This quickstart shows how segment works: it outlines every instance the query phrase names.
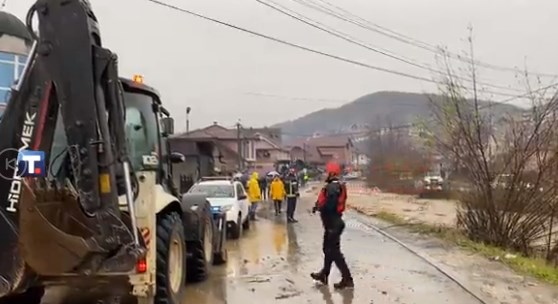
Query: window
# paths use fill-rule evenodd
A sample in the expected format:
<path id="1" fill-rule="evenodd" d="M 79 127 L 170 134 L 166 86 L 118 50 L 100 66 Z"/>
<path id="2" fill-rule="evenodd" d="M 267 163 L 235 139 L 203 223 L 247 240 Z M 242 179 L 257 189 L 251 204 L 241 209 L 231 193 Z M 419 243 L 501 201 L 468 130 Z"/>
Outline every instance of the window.
<path id="1" fill-rule="evenodd" d="M 11 87 L 19 77 L 21 74 L 25 65 L 28 56 L 24 56 L 10 53 L 0 52 L 0 103 L 5 104 L 9 99 L 9 94 Z M 1 109 L 0 108 L 0 116 L 4 110 Z"/>
<path id="2" fill-rule="evenodd" d="M 9 89 L 11 87 L 14 82 L 15 78 L 14 65 L 13 63 L 9 63 L 3 62 L 0 61 L 0 87 L 5 89 Z"/>
<path id="3" fill-rule="evenodd" d="M 148 95 L 136 93 L 124 92 L 124 101 L 126 108 L 126 116 L 125 129 L 128 146 L 130 153 L 131 162 L 134 169 L 139 171 L 144 170 L 151 170 L 158 168 L 144 165 L 144 156 L 153 156 L 153 154 L 158 152 L 158 133 L 157 125 L 158 121 L 152 108 L 152 98 Z"/>
<path id="4" fill-rule="evenodd" d="M 201 193 L 205 194 L 208 198 L 234 198 L 234 189 L 232 185 L 223 185 L 201 184 L 196 184 L 187 192 L 192 193 Z"/>
<path id="5" fill-rule="evenodd" d="M 63 161 L 66 153 L 67 153 L 67 137 L 64 130 L 64 125 L 63 120 L 59 111 L 55 128 L 54 136 L 52 146 L 50 152 L 49 176 L 58 176 L 59 171 L 61 170 L 64 163 Z"/>
<path id="6" fill-rule="evenodd" d="M 236 186 L 237 197 L 239 197 L 246 194 L 245 193 L 243 186 L 239 183 L 237 183 Z"/>

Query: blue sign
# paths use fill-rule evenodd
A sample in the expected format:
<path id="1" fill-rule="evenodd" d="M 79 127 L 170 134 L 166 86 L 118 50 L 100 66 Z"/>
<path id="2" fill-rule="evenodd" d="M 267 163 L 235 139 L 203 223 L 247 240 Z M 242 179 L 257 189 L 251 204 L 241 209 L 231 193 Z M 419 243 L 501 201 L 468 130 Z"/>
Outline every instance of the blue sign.
<path id="1" fill-rule="evenodd" d="M 18 176 L 27 177 L 41 177 L 46 176 L 45 161 L 45 155 L 44 151 L 23 150 L 19 152 L 17 162 Z"/>

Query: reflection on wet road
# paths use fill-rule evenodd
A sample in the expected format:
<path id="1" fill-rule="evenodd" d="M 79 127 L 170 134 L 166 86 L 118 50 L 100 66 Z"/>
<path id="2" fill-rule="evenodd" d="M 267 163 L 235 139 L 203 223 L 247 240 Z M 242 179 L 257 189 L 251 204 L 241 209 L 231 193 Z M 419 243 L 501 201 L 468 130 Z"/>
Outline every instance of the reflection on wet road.
<path id="1" fill-rule="evenodd" d="M 320 269 L 322 262 L 321 242 L 322 228 L 318 216 L 310 213 L 312 199 L 303 196 L 297 210 L 299 223 L 286 225 L 284 215 L 276 218 L 268 208 L 262 208 L 259 221 L 255 222 L 240 240 L 229 243 L 229 261 L 226 266 L 214 268 L 208 281 L 188 286 L 184 303 L 214 304 L 261 303 L 325 303 L 329 304 L 427 303 L 449 303 L 456 304 L 477 302 L 460 288 L 433 268 L 398 245 L 378 234 L 364 228 L 357 218 L 349 214 L 345 217 L 347 228 L 343 236 L 342 246 L 354 276 L 356 286 L 354 290 L 334 291 L 331 285 L 340 279 L 337 269 L 333 271 L 329 287 L 318 286 L 309 278 L 309 273 Z"/>

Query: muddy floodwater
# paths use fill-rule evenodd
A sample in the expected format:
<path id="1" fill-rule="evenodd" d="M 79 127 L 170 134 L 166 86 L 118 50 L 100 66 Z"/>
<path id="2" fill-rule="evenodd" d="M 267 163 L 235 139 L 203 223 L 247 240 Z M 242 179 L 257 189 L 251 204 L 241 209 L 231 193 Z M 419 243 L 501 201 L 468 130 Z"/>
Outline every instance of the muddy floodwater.
<path id="1" fill-rule="evenodd" d="M 274 303 L 332 303 L 347 304 L 410 303 L 425 304 L 450 303 L 455 304 L 479 302 L 431 266 L 396 243 L 369 229 L 356 215 L 349 213 L 345 216 L 347 226 L 342 241 L 342 246 L 355 280 L 355 290 L 334 291 L 332 284 L 340 279 L 339 274 L 334 267 L 329 287 L 316 285 L 310 278 L 309 274 L 320 269 L 323 255 L 321 247 L 322 227 L 318 216 L 309 213 L 314 197 L 303 196 L 298 206 L 297 215 L 298 223 L 286 224 L 284 215 L 276 217 L 269 208 L 261 208 L 259 219 L 238 241 L 229 241 L 229 260 L 227 265 L 214 268 L 209 280 L 202 283 L 190 285 L 183 303 L 209 304 Z"/>
<path id="2" fill-rule="evenodd" d="M 474 304 L 481 303 L 428 263 L 416 256 L 400 245 L 370 228 L 367 218 L 351 212 L 345 213 L 346 228 L 342 238 L 342 247 L 355 281 L 355 288 L 351 290 L 335 291 L 332 285 L 340 279 L 339 273 L 334 266 L 330 280 L 330 286 L 317 286 L 308 274 L 321 269 L 323 257 L 322 250 L 322 228 L 319 216 L 311 214 L 310 210 L 315 200 L 310 194 L 303 194 L 299 202 L 296 217 L 300 222 L 287 225 L 284 213 L 277 217 L 265 203 L 259 211 L 259 217 L 238 241 L 228 241 L 229 259 L 227 265 L 213 267 L 208 281 L 188 285 L 183 304 L 253 304 L 279 303 L 356 304 L 402 303 L 409 304 Z M 50 290 L 42 303 L 56 304 L 58 296 L 57 290 Z"/>

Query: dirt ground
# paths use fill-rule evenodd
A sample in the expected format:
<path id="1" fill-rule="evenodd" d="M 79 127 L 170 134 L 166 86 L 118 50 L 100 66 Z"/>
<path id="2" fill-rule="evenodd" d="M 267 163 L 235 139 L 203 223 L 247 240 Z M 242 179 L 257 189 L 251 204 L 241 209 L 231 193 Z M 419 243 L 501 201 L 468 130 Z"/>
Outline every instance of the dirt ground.
<path id="1" fill-rule="evenodd" d="M 355 194 L 353 192 L 348 203 L 349 207 L 368 215 L 375 215 L 381 212 L 385 212 L 397 215 L 409 222 L 420 222 L 433 225 L 442 225 L 450 227 L 454 227 L 456 222 L 456 201 L 444 200 L 420 199 L 412 196 L 387 193 L 379 193 L 367 195 Z"/>
<path id="2" fill-rule="evenodd" d="M 527 276 L 518 274 L 501 263 L 450 245 L 442 245 L 443 241 L 424 235 L 410 234 L 402 227 L 391 228 L 387 224 L 386 229 L 401 240 L 417 249 L 423 254 L 442 266 L 470 288 L 483 294 L 487 303 L 516 304 L 531 303 L 558 303 L 558 288 Z M 363 194 L 351 193 L 348 202 L 349 207 L 367 215 L 374 215 L 380 212 L 391 213 L 401 217 L 410 222 L 421 222 L 426 224 L 441 225 L 454 227 L 456 218 L 455 201 L 443 200 L 419 199 L 411 196 L 386 193 Z M 385 225 L 380 222 L 375 224 L 379 226 Z M 376 221 L 373 217 L 369 220 Z"/>

